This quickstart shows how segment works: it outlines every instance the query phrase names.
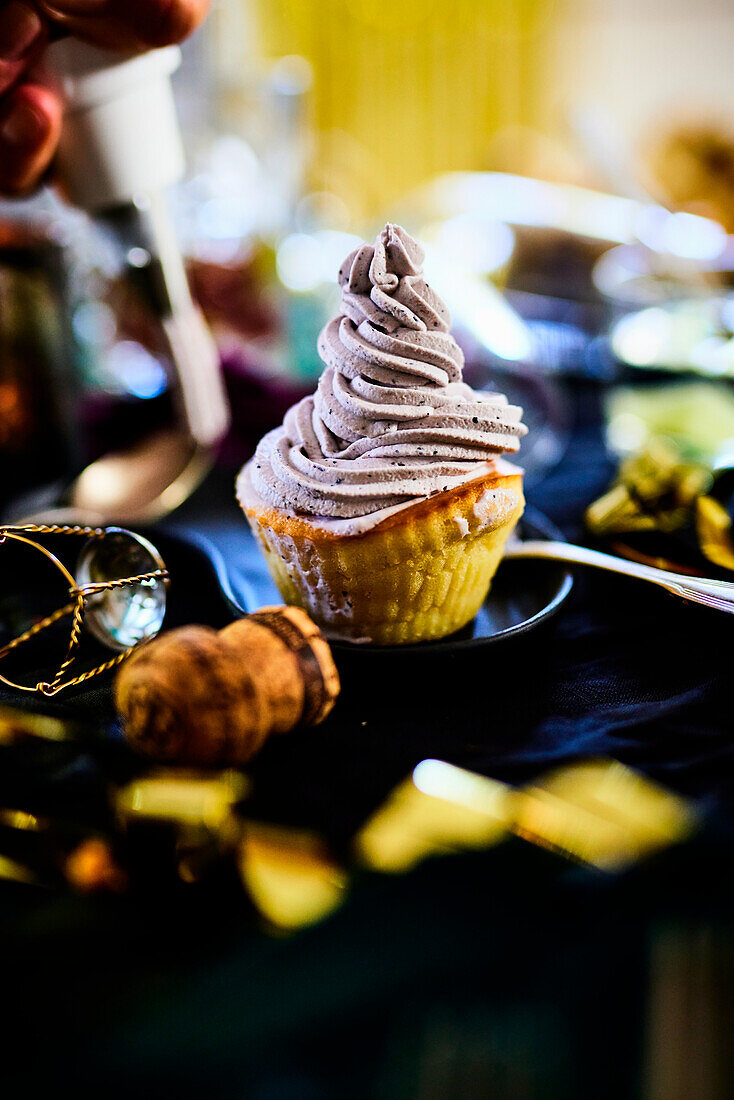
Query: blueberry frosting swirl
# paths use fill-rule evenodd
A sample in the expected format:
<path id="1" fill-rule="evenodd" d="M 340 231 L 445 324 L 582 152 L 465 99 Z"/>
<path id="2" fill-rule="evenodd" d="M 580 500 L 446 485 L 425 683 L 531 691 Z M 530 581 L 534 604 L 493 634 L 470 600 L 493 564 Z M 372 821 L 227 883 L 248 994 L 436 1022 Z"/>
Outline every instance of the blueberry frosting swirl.
<path id="1" fill-rule="evenodd" d="M 262 438 L 250 467 L 251 484 L 261 498 L 272 505 L 304 515 L 341 518 L 358 517 L 453 488 L 478 475 L 478 466 L 501 453 L 515 453 L 527 428 L 521 423 L 522 410 L 500 394 L 477 393 L 462 381 L 463 353 L 449 332 L 450 318 L 446 306 L 422 277 L 423 249 L 399 226 L 387 224 L 372 246 L 364 244 L 349 255 L 340 269 L 341 313 L 323 328 L 317 348 L 325 366 L 315 393 L 288 410 L 282 425 Z"/>

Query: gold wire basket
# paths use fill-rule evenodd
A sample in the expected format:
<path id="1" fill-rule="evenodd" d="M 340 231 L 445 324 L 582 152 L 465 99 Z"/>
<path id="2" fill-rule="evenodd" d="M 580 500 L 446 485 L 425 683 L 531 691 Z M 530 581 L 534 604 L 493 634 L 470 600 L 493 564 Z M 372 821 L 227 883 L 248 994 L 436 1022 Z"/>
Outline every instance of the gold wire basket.
<path id="1" fill-rule="evenodd" d="M 68 688 L 77 686 L 119 665 L 141 644 L 159 631 L 160 624 L 135 643 L 121 647 L 114 636 L 98 628 L 90 632 L 110 647 L 122 650 L 108 660 L 75 676 L 66 678 L 78 655 L 85 618 L 94 602 L 107 592 L 133 585 L 154 586 L 162 582 L 166 588 L 171 577 L 155 547 L 140 536 L 120 528 L 112 528 L 45 524 L 21 524 L 17 525 L 0 525 L 0 547 L 9 540 L 40 552 L 60 573 L 68 587 L 68 602 L 45 617 L 35 622 L 25 631 L 0 648 L 0 660 L 65 617 L 71 615 L 71 632 L 66 653 L 52 678 L 32 685 L 20 684 L 0 673 L 0 682 L 16 690 L 40 693 L 49 698 Z M 76 578 L 53 551 L 31 536 L 80 536 L 90 540 L 103 540 L 113 534 L 127 536 L 151 557 L 158 568 L 119 578 L 79 583 L 78 576 L 84 552 L 80 555 Z"/>

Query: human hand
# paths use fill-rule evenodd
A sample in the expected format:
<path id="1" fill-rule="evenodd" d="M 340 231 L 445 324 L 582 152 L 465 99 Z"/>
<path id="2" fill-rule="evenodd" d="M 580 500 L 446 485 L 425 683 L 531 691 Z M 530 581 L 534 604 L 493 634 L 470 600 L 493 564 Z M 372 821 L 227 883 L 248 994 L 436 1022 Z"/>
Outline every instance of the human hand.
<path id="1" fill-rule="evenodd" d="M 0 194 L 19 195 L 33 189 L 49 166 L 57 146 L 61 127 L 61 103 L 50 85 L 44 81 L 42 55 L 51 33 L 65 32 L 102 47 L 124 51 L 159 47 L 179 42 L 196 29 L 203 20 L 209 7 L 209 0 L 29 0 L 0 0 Z"/>

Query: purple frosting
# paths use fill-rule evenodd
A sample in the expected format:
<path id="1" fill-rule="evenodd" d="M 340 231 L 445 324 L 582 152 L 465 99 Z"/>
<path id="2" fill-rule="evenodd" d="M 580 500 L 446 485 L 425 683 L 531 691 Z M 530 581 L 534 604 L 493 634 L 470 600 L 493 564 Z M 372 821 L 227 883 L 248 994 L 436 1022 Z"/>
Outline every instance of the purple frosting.
<path id="1" fill-rule="evenodd" d="M 358 517 L 455 487 L 477 475 L 479 466 L 501 453 L 515 453 L 526 428 L 521 422 L 522 410 L 498 394 L 479 394 L 462 382 L 463 354 L 449 331 L 450 319 L 446 306 L 425 281 L 422 272 L 423 250 L 404 229 L 388 223 L 372 246 L 365 244 L 349 255 L 339 271 L 341 314 L 328 323 L 319 336 L 318 351 L 325 365 L 315 393 L 288 410 L 282 425 L 262 438 L 249 470 L 253 488 L 268 504 L 305 515 L 344 518 Z"/>

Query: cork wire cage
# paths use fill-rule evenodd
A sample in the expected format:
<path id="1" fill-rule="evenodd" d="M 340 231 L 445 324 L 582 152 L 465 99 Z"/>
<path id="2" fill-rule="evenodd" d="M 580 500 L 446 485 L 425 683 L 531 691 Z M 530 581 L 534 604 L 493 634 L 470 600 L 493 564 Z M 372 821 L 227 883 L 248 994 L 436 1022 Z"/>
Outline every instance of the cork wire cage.
<path id="1" fill-rule="evenodd" d="M 141 644 L 158 634 L 164 620 L 169 573 L 157 549 L 140 535 L 117 527 L 95 527 L 29 523 L 16 525 L 0 525 L 0 564 L 4 548 L 13 547 L 38 554 L 57 571 L 67 590 L 67 602 L 48 614 L 35 618 L 27 628 L 0 647 L 0 682 L 16 690 L 39 693 L 49 698 L 68 688 L 80 685 L 120 664 Z M 70 630 L 66 649 L 54 672 L 34 684 L 20 683 L 4 673 L 3 661 L 10 654 L 66 618 L 70 618 Z M 110 658 L 72 676 L 72 668 L 79 655 L 84 632 L 116 653 Z M 73 573 L 55 552 L 41 541 L 46 537 L 85 538 Z M 10 582 L 17 578 L 11 569 L 5 576 Z"/>

